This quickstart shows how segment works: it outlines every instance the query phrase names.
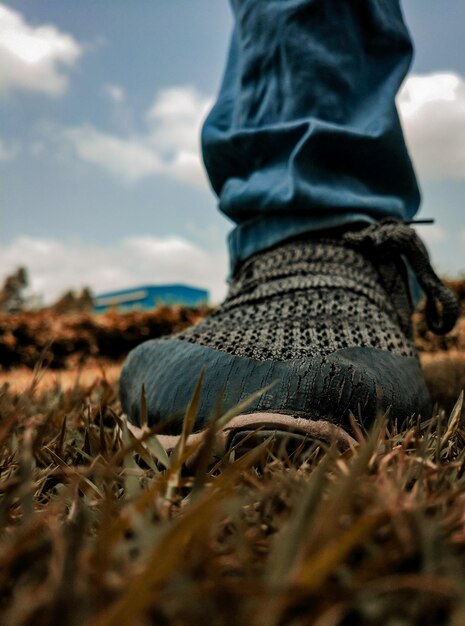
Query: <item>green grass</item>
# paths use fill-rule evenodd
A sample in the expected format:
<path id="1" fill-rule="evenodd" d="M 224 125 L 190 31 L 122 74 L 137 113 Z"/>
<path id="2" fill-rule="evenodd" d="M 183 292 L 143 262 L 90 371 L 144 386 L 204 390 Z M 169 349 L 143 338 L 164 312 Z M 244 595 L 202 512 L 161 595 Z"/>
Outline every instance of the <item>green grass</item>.
<path id="1" fill-rule="evenodd" d="M 0 622 L 2 626 L 42 625 L 142 626 L 149 625 L 302 625 L 465 625 L 465 431 L 459 401 L 451 415 L 438 412 L 431 421 L 397 428 L 395 420 L 380 421 L 372 433 L 358 435 L 359 447 L 340 456 L 333 448 L 323 453 L 316 445 L 305 463 L 297 464 L 293 458 L 275 459 L 265 445 L 236 460 L 209 458 L 208 436 L 201 451 L 182 444 L 168 461 L 153 432 L 140 443 L 124 428 L 114 387 L 104 380 L 88 388 L 34 390 L 16 396 L 5 387 L 0 392 Z M 195 415 L 195 397 L 186 424 Z"/>

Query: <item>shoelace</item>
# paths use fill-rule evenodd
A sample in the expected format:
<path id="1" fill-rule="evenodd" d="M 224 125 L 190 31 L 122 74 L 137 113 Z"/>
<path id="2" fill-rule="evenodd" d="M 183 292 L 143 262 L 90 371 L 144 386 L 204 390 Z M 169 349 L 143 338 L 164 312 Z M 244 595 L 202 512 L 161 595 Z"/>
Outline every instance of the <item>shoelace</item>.
<path id="1" fill-rule="evenodd" d="M 349 244 L 363 252 L 376 256 L 380 261 L 387 260 L 395 260 L 403 257 L 407 260 L 426 296 L 426 319 L 429 327 L 436 335 L 444 334 L 452 330 L 459 316 L 459 304 L 452 290 L 445 286 L 433 270 L 426 247 L 414 229 L 407 223 L 394 219 L 388 218 L 357 231 L 347 231 L 342 238 Z"/>

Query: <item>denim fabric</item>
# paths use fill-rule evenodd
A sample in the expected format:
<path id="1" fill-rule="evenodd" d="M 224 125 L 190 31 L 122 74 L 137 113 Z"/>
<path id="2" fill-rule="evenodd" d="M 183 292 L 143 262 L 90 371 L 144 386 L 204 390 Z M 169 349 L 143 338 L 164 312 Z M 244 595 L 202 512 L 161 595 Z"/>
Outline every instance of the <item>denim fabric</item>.
<path id="1" fill-rule="evenodd" d="M 225 74 L 218 98 L 203 127 L 202 142 L 204 160 L 212 186 L 218 196 L 220 210 L 236 224 L 229 238 L 232 266 L 251 255 L 292 236 L 360 221 L 368 223 L 388 215 L 410 220 L 419 208 L 420 196 L 414 172 L 405 144 L 395 104 L 395 96 L 411 62 L 412 44 L 404 22 L 398 0 L 231 0 L 235 22 Z"/>

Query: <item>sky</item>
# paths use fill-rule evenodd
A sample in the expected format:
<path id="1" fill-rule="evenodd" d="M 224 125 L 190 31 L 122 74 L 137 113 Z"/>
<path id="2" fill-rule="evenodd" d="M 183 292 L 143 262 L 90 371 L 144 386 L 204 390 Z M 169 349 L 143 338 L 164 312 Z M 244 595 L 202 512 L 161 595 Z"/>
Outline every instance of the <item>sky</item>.
<path id="1" fill-rule="evenodd" d="M 98 292 L 150 283 L 184 282 L 209 289 L 214 303 L 224 295 L 228 263 L 225 242 L 231 223 L 220 215 L 201 163 L 198 132 L 219 88 L 232 22 L 227 0 L 98 0 L 20 0 L 0 2 L 0 280 L 20 265 L 27 265 L 30 277 L 30 293 L 41 294 L 48 303 L 67 289 L 88 286 Z M 419 217 L 435 217 L 435 225 L 419 229 L 427 242 L 437 270 L 453 276 L 465 272 L 465 90 L 465 2 L 459 0 L 404 0 L 403 9 L 416 46 L 415 60 L 397 102 L 424 199 Z"/>

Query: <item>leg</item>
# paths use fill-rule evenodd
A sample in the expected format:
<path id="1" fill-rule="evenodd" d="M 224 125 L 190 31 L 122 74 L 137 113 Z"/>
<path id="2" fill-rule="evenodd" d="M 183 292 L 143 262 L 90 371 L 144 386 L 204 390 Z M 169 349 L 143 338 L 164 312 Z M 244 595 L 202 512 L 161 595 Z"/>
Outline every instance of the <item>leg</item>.
<path id="1" fill-rule="evenodd" d="M 429 323 L 436 332 L 446 332 L 455 321 L 458 307 L 432 271 L 425 250 L 414 231 L 399 220 L 411 218 L 418 208 L 419 194 L 395 107 L 395 96 L 411 59 L 411 44 L 396 0 L 233 0 L 236 24 L 223 85 L 217 102 L 205 124 L 202 136 L 205 162 L 222 211 L 236 223 L 229 242 L 234 273 L 225 303 L 199 324 L 170 338 L 146 342 L 129 354 L 120 381 L 122 406 L 133 423 L 138 424 L 141 387 L 145 386 L 150 423 L 173 418 L 168 431 L 175 436 L 181 429 L 183 416 L 202 367 L 206 372 L 195 430 L 203 429 L 215 413 L 220 397 L 226 410 L 273 382 L 274 386 L 253 400 L 229 433 L 230 441 L 261 424 L 265 432 L 275 429 L 325 439 L 336 429 L 350 430 L 350 413 L 366 425 L 387 408 L 399 420 L 417 413 L 428 417 L 431 407 L 414 345 L 411 321 L 412 308 L 403 258 L 407 257 L 428 296 Z"/>
<path id="2" fill-rule="evenodd" d="M 223 83 L 216 103 L 205 123 L 202 136 L 204 160 L 213 187 L 219 198 L 219 208 L 236 224 L 229 241 L 232 264 L 292 236 L 360 221 L 369 222 L 388 216 L 411 220 L 419 207 L 419 193 L 395 106 L 395 96 L 411 62 L 412 46 L 397 0 L 288 0 L 277 2 L 266 0 L 231 0 L 236 21 Z"/>

